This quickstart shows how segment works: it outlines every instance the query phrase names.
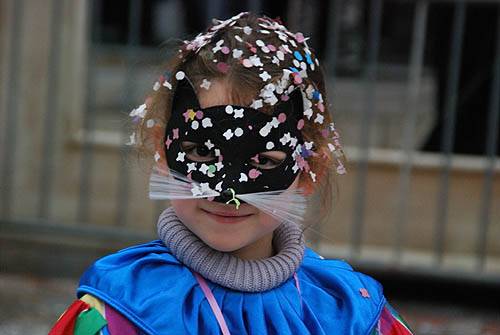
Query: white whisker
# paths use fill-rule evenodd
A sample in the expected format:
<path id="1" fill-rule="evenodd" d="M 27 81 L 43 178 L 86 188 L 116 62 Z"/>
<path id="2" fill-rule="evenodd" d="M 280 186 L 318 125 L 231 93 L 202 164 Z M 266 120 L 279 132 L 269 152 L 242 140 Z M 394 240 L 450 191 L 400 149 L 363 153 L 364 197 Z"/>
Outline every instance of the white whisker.
<path id="1" fill-rule="evenodd" d="M 304 217 L 307 206 L 307 200 L 301 189 L 296 189 L 292 190 L 285 190 L 253 193 L 247 194 L 239 194 L 235 196 L 244 201 L 281 221 L 288 221 L 300 224 Z"/>
<path id="2" fill-rule="evenodd" d="M 204 186 L 197 182 L 188 178 L 184 175 L 173 170 L 164 170 L 154 166 L 150 179 L 149 188 L 149 198 L 153 200 L 180 199 L 186 199 L 205 198 L 218 196 L 220 193 Z"/>

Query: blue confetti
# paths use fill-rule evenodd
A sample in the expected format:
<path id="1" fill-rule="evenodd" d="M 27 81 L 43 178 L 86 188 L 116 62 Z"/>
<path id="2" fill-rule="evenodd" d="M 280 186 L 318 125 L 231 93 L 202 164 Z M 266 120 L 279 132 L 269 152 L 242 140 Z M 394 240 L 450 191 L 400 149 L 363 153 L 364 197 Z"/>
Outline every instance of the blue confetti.
<path id="1" fill-rule="evenodd" d="M 308 64 L 312 64 L 313 63 L 310 55 L 308 54 L 305 55 L 306 59 L 306 60 Z"/>
<path id="2" fill-rule="evenodd" d="M 297 60 L 302 61 L 303 59 L 303 58 L 300 52 L 296 50 L 295 52 L 294 50 L 294 55 Z"/>
<path id="3" fill-rule="evenodd" d="M 173 71 L 169 70 L 164 73 L 165 79 L 168 79 L 170 76 L 172 72 Z"/>
<path id="4" fill-rule="evenodd" d="M 318 91 L 314 91 L 313 95 L 314 99 L 319 100 L 319 92 Z"/>
<path id="5" fill-rule="evenodd" d="M 303 158 L 307 158 L 308 156 L 308 150 L 304 147 L 302 147 L 301 154 L 301 155 Z"/>
<path id="6" fill-rule="evenodd" d="M 297 68 L 293 67 L 289 67 L 289 69 L 293 72 L 299 72 L 299 70 Z"/>

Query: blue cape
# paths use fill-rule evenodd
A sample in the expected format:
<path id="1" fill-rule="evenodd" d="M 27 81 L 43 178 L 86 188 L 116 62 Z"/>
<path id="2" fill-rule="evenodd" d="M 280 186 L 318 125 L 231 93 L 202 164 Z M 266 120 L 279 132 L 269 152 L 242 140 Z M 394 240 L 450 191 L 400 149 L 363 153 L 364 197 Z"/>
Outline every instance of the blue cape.
<path id="1" fill-rule="evenodd" d="M 323 259 L 308 248 L 303 262 L 297 273 L 302 295 L 302 303 L 293 277 L 275 289 L 257 293 L 245 293 L 228 289 L 207 281 L 221 309 L 232 335 L 330 335 L 334 334 L 351 335 L 367 335 L 375 326 L 385 302 L 380 284 L 372 278 L 355 271 L 344 261 Z M 81 279 L 77 294 L 80 297 L 88 293 L 100 299 L 120 312 L 145 333 L 153 335 L 184 334 L 220 334 L 219 325 L 198 283 L 189 269 L 175 258 L 161 241 L 154 241 L 149 243 L 125 249 L 99 260 L 85 272 Z M 359 289 L 366 289 L 371 297 L 363 297 Z"/>

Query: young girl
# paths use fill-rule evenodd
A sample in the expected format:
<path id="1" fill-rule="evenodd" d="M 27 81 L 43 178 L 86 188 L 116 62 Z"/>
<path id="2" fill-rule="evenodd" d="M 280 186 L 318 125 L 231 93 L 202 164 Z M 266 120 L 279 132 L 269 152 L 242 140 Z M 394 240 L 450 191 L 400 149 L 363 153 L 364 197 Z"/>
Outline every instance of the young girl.
<path id="1" fill-rule="evenodd" d="M 149 191 L 152 199 L 170 199 L 172 207 L 164 211 L 157 222 L 160 240 L 126 249 L 97 261 L 82 277 L 77 293 L 78 299 L 61 317 L 49 334 L 204 334 L 263 335 L 349 334 L 353 335 L 392 334 L 411 334 L 409 329 L 385 300 L 381 287 L 374 279 L 356 272 L 343 261 L 325 259 L 306 248 L 301 228 L 307 197 L 314 191 L 319 191 L 328 207 L 332 174 L 344 172 L 338 135 L 331 122 L 324 80 L 318 61 L 301 33 L 291 33 L 278 21 L 245 12 L 225 21 L 217 21 L 193 40 L 184 43 L 164 74 L 155 82 L 153 95 L 131 113 L 138 126 L 133 138 L 155 162 Z"/>

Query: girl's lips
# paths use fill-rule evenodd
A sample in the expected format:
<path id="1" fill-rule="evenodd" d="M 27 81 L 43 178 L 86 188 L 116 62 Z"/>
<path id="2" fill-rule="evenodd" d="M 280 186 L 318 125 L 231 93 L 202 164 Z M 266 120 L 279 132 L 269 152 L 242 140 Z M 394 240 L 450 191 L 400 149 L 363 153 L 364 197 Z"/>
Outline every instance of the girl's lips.
<path id="1" fill-rule="evenodd" d="M 235 212 L 223 211 L 211 211 L 203 209 L 202 209 L 209 217 L 220 223 L 231 224 L 240 222 L 245 220 L 254 214 L 247 214 Z"/>

